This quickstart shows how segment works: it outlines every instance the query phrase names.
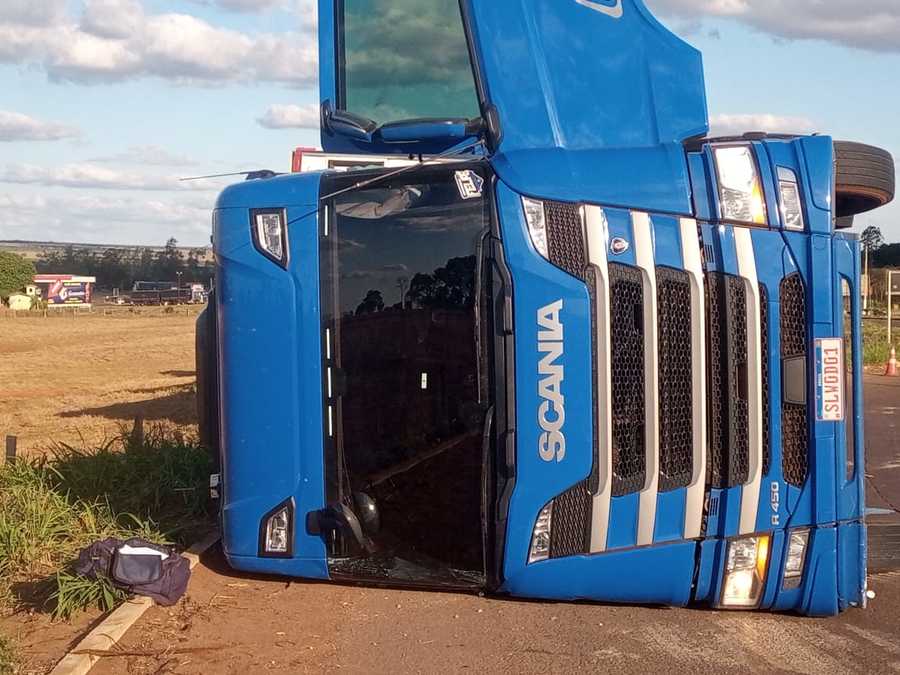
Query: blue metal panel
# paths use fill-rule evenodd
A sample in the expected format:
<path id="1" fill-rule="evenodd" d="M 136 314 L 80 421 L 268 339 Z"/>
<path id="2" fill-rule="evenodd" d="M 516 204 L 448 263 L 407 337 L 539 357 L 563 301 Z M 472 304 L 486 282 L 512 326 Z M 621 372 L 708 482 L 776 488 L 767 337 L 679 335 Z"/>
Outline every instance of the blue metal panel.
<path id="1" fill-rule="evenodd" d="M 519 568 L 508 574 L 502 590 L 515 595 L 549 599 L 575 600 L 584 599 L 596 601 L 659 604 L 683 606 L 690 602 L 692 578 L 685 570 L 693 570 L 697 546 L 693 541 L 647 549 L 613 552 L 591 557 L 584 556 L 552 560 Z"/>
<path id="2" fill-rule="evenodd" d="M 833 139 L 828 136 L 811 136 L 801 138 L 797 142 L 804 159 L 811 197 L 811 202 L 815 209 L 827 214 L 827 219 L 812 218 L 811 232 L 830 233 L 834 231 L 831 221 L 834 186 L 834 156 Z"/>
<path id="3" fill-rule="evenodd" d="M 838 583 L 838 592 L 840 609 L 844 610 L 850 606 L 859 606 L 863 604 L 866 587 L 866 566 L 867 528 L 863 523 L 859 522 L 839 525 L 837 529 L 838 557 L 837 565 Z"/>
<path id="4" fill-rule="evenodd" d="M 613 498 L 611 502 L 609 527 L 607 545 L 609 549 L 618 549 L 635 547 L 637 545 L 639 512 L 639 492 Z"/>
<path id="5" fill-rule="evenodd" d="M 687 492 L 684 488 L 673 491 L 659 494 L 658 498 L 654 536 L 654 542 L 664 542 L 680 540 L 684 539 L 684 529 Z"/>
<path id="6" fill-rule="evenodd" d="M 654 250 L 656 266 L 665 266 L 680 269 L 684 269 L 680 225 L 678 218 L 651 215 L 652 232 L 654 237 Z"/>
<path id="7" fill-rule="evenodd" d="M 838 613 L 837 572 L 837 531 L 835 527 L 819 527 L 811 533 L 811 549 L 808 553 L 807 568 L 803 586 L 802 600 L 799 608 L 802 613 L 809 616 L 832 616 Z"/>
<path id="8" fill-rule="evenodd" d="M 223 546 L 230 563 L 240 569 L 327 578 L 323 540 L 305 533 L 305 514 L 324 506 L 320 389 L 318 234 L 315 214 L 319 177 L 311 174 L 278 181 L 253 181 L 229 188 L 222 196 L 216 220 L 214 243 L 219 264 L 218 287 L 219 346 L 224 456 L 223 485 Z M 288 208 L 291 267 L 287 272 L 258 252 L 252 244 L 249 211 L 238 204 L 287 206 L 285 201 L 278 202 L 278 195 L 303 205 Z M 290 497 L 295 503 L 294 559 L 282 560 L 257 558 L 261 519 L 266 513 Z"/>
<path id="9" fill-rule="evenodd" d="M 694 211 L 695 217 L 701 221 L 708 221 L 714 219 L 712 196 L 714 190 L 711 180 L 712 173 L 709 169 L 707 153 L 690 152 L 688 156 Z"/>
<path id="10" fill-rule="evenodd" d="M 681 141 L 708 131 L 701 55 L 662 27 L 639 0 L 622 0 L 623 15 L 617 19 L 584 4 L 535 0 L 469 1 L 474 39 L 488 102 L 498 110 L 503 136 L 492 162 L 503 180 L 522 193 L 538 192 L 541 197 L 633 207 L 646 210 L 691 214 L 690 185 Z"/>
<path id="11" fill-rule="evenodd" d="M 525 567 L 533 528 L 539 512 L 547 502 L 589 476 L 593 463 L 593 437 L 590 298 L 584 283 L 553 266 L 537 254 L 530 241 L 519 196 L 502 183 L 497 184 L 497 197 L 501 228 L 507 261 L 512 272 L 515 302 L 517 430 L 517 471 L 516 486 L 510 504 L 505 561 L 505 576 L 514 577 Z M 560 316 L 564 329 L 565 351 L 559 362 L 565 369 L 564 381 L 566 454 L 561 461 L 547 463 L 540 458 L 538 413 L 542 400 L 539 395 L 538 372 L 538 310 L 560 300 L 564 303 Z"/>
<path id="12" fill-rule="evenodd" d="M 718 601 L 721 590 L 721 577 L 724 566 L 725 542 L 718 539 L 706 539 L 699 543 L 700 554 L 697 570 L 696 586 L 694 592 L 693 601 L 697 603 L 715 605 Z"/>

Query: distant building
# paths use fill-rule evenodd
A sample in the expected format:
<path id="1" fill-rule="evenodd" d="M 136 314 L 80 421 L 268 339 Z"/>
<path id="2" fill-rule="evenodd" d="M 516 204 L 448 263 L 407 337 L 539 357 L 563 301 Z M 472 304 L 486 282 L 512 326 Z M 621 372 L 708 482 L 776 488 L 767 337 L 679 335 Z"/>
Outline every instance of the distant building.
<path id="1" fill-rule="evenodd" d="M 10 309 L 16 311 L 26 311 L 31 309 L 32 303 L 32 297 L 25 294 L 17 293 L 9 296 L 7 303 Z"/>

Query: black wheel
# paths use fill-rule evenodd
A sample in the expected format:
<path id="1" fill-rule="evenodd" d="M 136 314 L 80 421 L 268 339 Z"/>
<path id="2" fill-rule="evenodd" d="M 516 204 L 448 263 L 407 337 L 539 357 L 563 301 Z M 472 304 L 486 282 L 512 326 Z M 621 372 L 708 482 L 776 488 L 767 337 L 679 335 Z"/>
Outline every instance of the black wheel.
<path id="1" fill-rule="evenodd" d="M 844 218 L 867 212 L 887 204 L 893 200 L 895 192 L 895 167 L 892 155 L 884 150 L 873 146 L 852 142 L 834 141 L 836 172 L 836 217 Z"/>

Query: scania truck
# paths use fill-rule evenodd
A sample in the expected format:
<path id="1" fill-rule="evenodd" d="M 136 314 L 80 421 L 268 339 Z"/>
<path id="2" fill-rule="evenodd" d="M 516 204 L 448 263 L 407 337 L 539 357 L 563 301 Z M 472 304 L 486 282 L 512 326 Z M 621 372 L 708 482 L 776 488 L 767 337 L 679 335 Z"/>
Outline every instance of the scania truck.
<path id="1" fill-rule="evenodd" d="M 198 324 L 201 432 L 215 454 L 224 555 L 236 570 L 347 582 L 478 591 L 528 598 L 788 611 L 821 616 L 865 604 L 867 594 L 859 242 L 848 230 L 855 215 L 888 203 L 894 194 L 894 160 L 881 149 L 819 135 L 710 136 L 701 55 L 657 22 L 640 0 L 319 0 L 321 154 L 310 156 L 303 172 L 244 181 L 223 190 L 213 216 L 216 281 L 214 297 Z"/>

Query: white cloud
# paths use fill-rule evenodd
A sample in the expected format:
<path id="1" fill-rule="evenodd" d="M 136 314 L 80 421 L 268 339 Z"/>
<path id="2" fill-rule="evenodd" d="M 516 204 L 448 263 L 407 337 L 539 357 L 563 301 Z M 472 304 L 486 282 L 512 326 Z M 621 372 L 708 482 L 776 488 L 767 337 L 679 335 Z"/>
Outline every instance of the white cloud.
<path id="1" fill-rule="evenodd" d="M 103 38 L 124 39 L 136 33 L 145 19 L 142 5 L 136 0 L 86 0 L 79 27 L 85 32 Z"/>
<path id="2" fill-rule="evenodd" d="M 41 121 L 20 113 L 0 110 L 0 142 L 27 141 L 54 141 L 77 137 L 81 134 L 77 128 L 67 125 L 53 122 Z"/>
<path id="3" fill-rule="evenodd" d="M 7 165 L 0 173 L 0 183 L 8 183 L 22 185 L 37 185 L 47 187 L 86 188 L 108 190 L 171 191 L 191 190 L 195 191 L 212 189 L 209 185 L 191 181 L 180 181 L 178 177 L 146 174 L 134 171 L 113 169 L 88 163 L 75 163 L 71 164 L 46 167 L 24 164 Z"/>
<path id="4" fill-rule="evenodd" d="M 127 195 L 110 199 L 109 195 L 35 194 L 8 194 L 0 192 L 0 228 L 5 238 L 124 244 L 133 245 L 161 245 L 172 235 L 184 245 L 200 246 L 209 245 L 210 217 L 215 196 L 201 197 L 186 200 L 184 195 L 163 196 L 148 198 Z"/>
<path id="5" fill-rule="evenodd" d="M 647 0 L 647 4 L 655 11 L 663 15 L 693 18 L 713 17 L 733 19 L 780 38 L 789 39 L 816 39 L 872 51 L 900 52 L 900 4 L 895 0 L 795 0 L 788 2 L 781 0 Z"/>
<path id="6" fill-rule="evenodd" d="M 0 22 L 21 25 L 29 25 L 38 26 L 59 21 L 64 15 L 67 0 L 1 0 L 0 5 Z"/>
<path id="7" fill-rule="evenodd" d="M 0 63 L 14 63 L 42 68 L 52 80 L 85 83 L 109 83 L 144 77 L 158 77 L 179 83 L 219 84 L 231 82 L 274 82 L 295 86 L 312 86 L 317 79 L 317 47 L 314 30 L 316 21 L 307 14 L 298 15 L 296 29 L 290 32 L 250 34 L 213 25 L 196 17 L 180 13 L 146 14 L 135 0 L 87 0 L 79 20 L 63 15 L 26 25 L 20 20 L 0 18 Z"/>
<path id="8" fill-rule="evenodd" d="M 90 159 L 91 162 L 133 165 L 161 166 L 170 167 L 181 167 L 196 166 L 198 162 L 185 155 L 172 152 L 162 147 L 155 145 L 144 145 L 140 146 L 133 146 L 122 152 L 112 155 Z"/>
<path id="9" fill-rule="evenodd" d="M 261 126 L 270 129 L 285 129 L 289 128 L 318 129 L 320 125 L 320 113 L 318 104 L 295 105 L 275 104 L 270 106 L 262 116 L 256 119 Z"/>
<path id="10" fill-rule="evenodd" d="M 805 117 L 783 116 L 765 113 L 763 114 L 722 114 L 712 115 L 710 119 L 711 135 L 729 136 L 752 132 L 787 133 L 808 134 L 815 130 L 814 122 Z"/>
<path id="11" fill-rule="evenodd" d="M 259 12 L 285 5 L 284 0 L 215 0 L 215 4 L 223 9 L 239 12 Z"/>

